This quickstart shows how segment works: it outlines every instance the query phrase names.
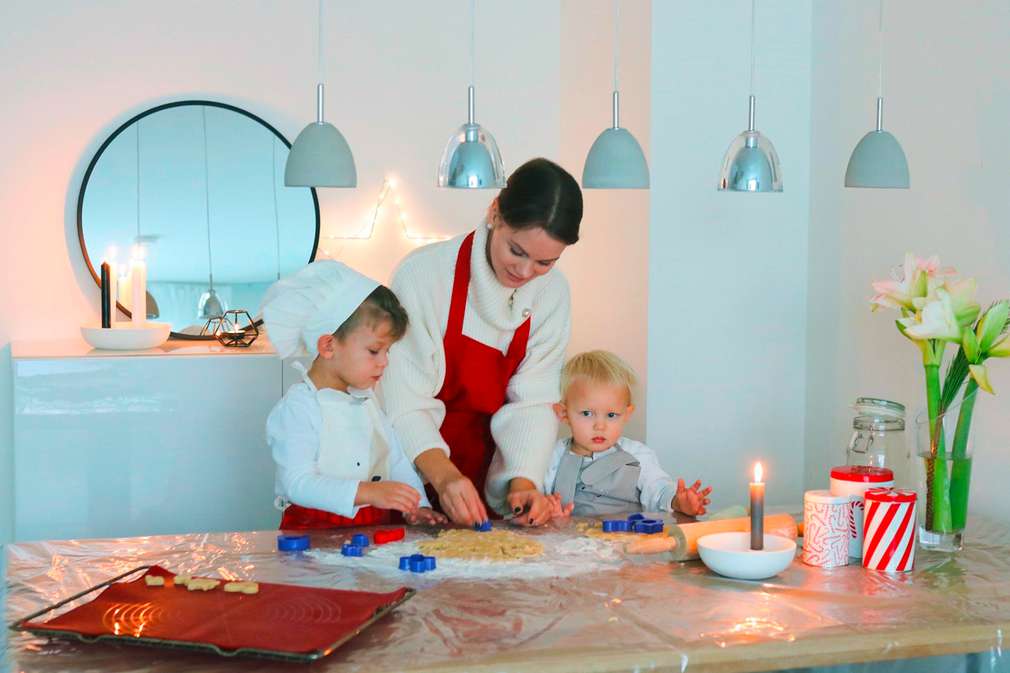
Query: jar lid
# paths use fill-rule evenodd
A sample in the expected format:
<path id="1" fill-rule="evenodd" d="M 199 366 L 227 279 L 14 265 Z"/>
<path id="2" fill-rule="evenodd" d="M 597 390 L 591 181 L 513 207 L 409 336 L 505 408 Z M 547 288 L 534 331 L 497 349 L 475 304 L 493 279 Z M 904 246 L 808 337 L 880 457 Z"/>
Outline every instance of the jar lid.
<path id="1" fill-rule="evenodd" d="M 846 504 L 850 501 L 848 496 L 837 496 L 833 495 L 827 490 L 809 490 L 804 493 L 804 502 L 809 502 L 819 504 L 829 504 L 833 505 Z"/>
<path id="2" fill-rule="evenodd" d="M 868 483 L 877 483 L 891 481 L 894 479 L 892 469 L 866 465 L 846 465 L 832 468 L 830 474 L 831 478 L 844 481 Z"/>
<path id="3" fill-rule="evenodd" d="M 872 488 L 865 491 L 864 496 L 865 500 L 870 501 L 889 502 L 916 503 L 917 496 L 914 491 L 902 489 L 882 488 Z"/>
<path id="4" fill-rule="evenodd" d="M 866 397 L 859 397 L 856 401 L 855 408 L 856 412 L 861 415 L 866 415 L 899 418 L 905 418 L 905 406 L 897 402 L 878 398 Z"/>

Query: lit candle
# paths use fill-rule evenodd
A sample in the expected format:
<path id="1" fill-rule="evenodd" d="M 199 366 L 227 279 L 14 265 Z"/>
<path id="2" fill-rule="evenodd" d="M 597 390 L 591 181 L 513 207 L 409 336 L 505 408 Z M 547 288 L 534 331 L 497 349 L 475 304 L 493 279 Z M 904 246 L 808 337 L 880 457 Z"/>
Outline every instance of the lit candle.
<path id="1" fill-rule="evenodd" d="M 142 326 L 146 321 L 146 264 L 143 259 L 143 247 L 134 245 L 130 266 L 130 282 L 132 323 L 136 326 Z"/>
<path id="2" fill-rule="evenodd" d="M 763 518 L 765 485 L 762 480 L 763 476 L 762 464 L 758 461 L 754 468 L 754 481 L 749 484 L 750 496 L 751 550 L 763 550 Z"/>

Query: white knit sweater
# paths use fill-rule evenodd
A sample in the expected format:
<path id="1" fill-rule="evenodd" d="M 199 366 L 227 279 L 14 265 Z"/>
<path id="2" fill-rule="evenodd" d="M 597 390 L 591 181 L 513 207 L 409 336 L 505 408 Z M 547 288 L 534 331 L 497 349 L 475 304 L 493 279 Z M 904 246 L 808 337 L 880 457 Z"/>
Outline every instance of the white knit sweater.
<path id="1" fill-rule="evenodd" d="M 471 258 L 471 277 L 463 327 L 464 335 L 506 352 L 516 330 L 530 313 L 533 317 L 525 357 L 508 384 L 505 404 L 492 417 L 491 430 L 497 449 L 490 467 L 485 492 L 488 504 L 503 514 L 510 479 L 525 476 L 540 489 L 557 437 L 558 424 L 551 405 L 559 399 L 559 377 L 570 332 L 570 302 L 567 281 L 556 268 L 513 291 L 499 284 L 486 258 L 487 228 L 483 224 L 476 229 Z M 449 453 L 449 447 L 438 431 L 445 417 L 445 405 L 435 397 L 443 385 L 446 368 L 443 340 L 447 326 L 455 265 L 465 235 L 417 249 L 405 258 L 394 273 L 392 288 L 409 314 L 410 325 L 404 338 L 391 348 L 389 365 L 381 381 L 381 398 L 408 458 L 413 460 L 424 451 L 437 447 Z"/>

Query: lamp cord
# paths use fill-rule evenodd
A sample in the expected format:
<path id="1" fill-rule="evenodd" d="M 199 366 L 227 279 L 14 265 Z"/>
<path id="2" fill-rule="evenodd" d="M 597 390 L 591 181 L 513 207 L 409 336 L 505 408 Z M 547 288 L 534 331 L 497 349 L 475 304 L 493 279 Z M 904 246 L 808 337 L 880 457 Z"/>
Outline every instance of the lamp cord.
<path id="1" fill-rule="evenodd" d="M 879 47 L 878 70 L 878 97 L 883 98 L 883 66 L 884 50 L 883 27 L 884 5 L 884 0 L 879 0 L 878 36 Z"/>
<path id="2" fill-rule="evenodd" d="M 470 82 L 470 86 L 475 86 L 475 72 L 476 68 L 475 63 L 475 55 L 476 51 L 475 44 L 475 26 L 476 0 L 471 0 L 470 7 L 470 57 L 471 63 Z"/>
<path id="3" fill-rule="evenodd" d="M 614 60 L 613 67 L 613 91 L 619 91 L 619 79 L 620 41 L 620 5 L 619 0 L 614 0 L 613 4 L 614 24 L 613 45 Z"/>
<path id="4" fill-rule="evenodd" d="M 204 161 L 205 183 L 205 211 L 207 238 L 208 264 L 209 278 L 209 289 L 213 292 L 213 270 L 212 257 L 211 234 L 210 211 L 209 186 L 209 169 L 208 146 L 207 119 L 206 105 L 201 108 L 202 117 Z"/>
<path id="5" fill-rule="evenodd" d="M 271 134 L 271 155 L 272 159 L 271 164 L 272 169 L 271 176 L 275 225 L 276 259 L 276 278 L 280 281 L 280 252 L 279 229 L 279 216 L 277 192 L 276 157 L 276 138 Z"/>
<path id="6" fill-rule="evenodd" d="M 324 81 L 324 58 L 323 54 L 324 48 L 323 30 L 324 22 L 324 0 L 319 0 L 318 4 L 317 39 L 317 58 L 318 82 L 321 83 Z"/>
<path id="7" fill-rule="evenodd" d="M 756 0 L 751 0 L 751 29 L 750 62 L 750 94 L 753 96 L 755 92 L 755 75 L 756 63 L 755 58 L 756 48 L 755 50 L 756 32 L 755 28 L 756 20 Z"/>
<path id="8" fill-rule="evenodd" d="M 140 220 L 141 207 L 140 205 L 141 183 L 140 139 L 140 120 L 137 120 L 136 131 L 136 173 L 137 177 L 136 192 L 136 233 L 137 237 L 135 241 L 136 245 L 140 245 L 140 237 L 141 233 Z"/>

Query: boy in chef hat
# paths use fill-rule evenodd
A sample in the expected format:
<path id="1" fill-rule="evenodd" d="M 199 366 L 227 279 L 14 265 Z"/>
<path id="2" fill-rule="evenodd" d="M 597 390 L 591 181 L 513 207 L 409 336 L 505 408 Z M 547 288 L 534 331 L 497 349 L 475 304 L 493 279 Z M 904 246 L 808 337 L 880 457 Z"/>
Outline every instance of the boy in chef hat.
<path id="1" fill-rule="evenodd" d="M 297 360 L 293 365 L 301 371 L 303 381 L 292 386 L 271 412 L 267 421 L 267 440 L 277 467 L 275 490 L 278 506 L 283 509 L 281 529 L 316 529 L 389 523 L 391 510 L 400 511 L 408 524 L 444 524 L 445 517 L 431 509 L 418 475 L 400 447 L 391 425 L 373 398 L 372 389 L 388 364 L 388 348 L 407 331 L 408 316 L 392 291 L 338 261 L 318 261 L 273 284 L 261 305 L 267 332 L 280 357 L 305 356 L 314 358 L 308 370 Z"/>

